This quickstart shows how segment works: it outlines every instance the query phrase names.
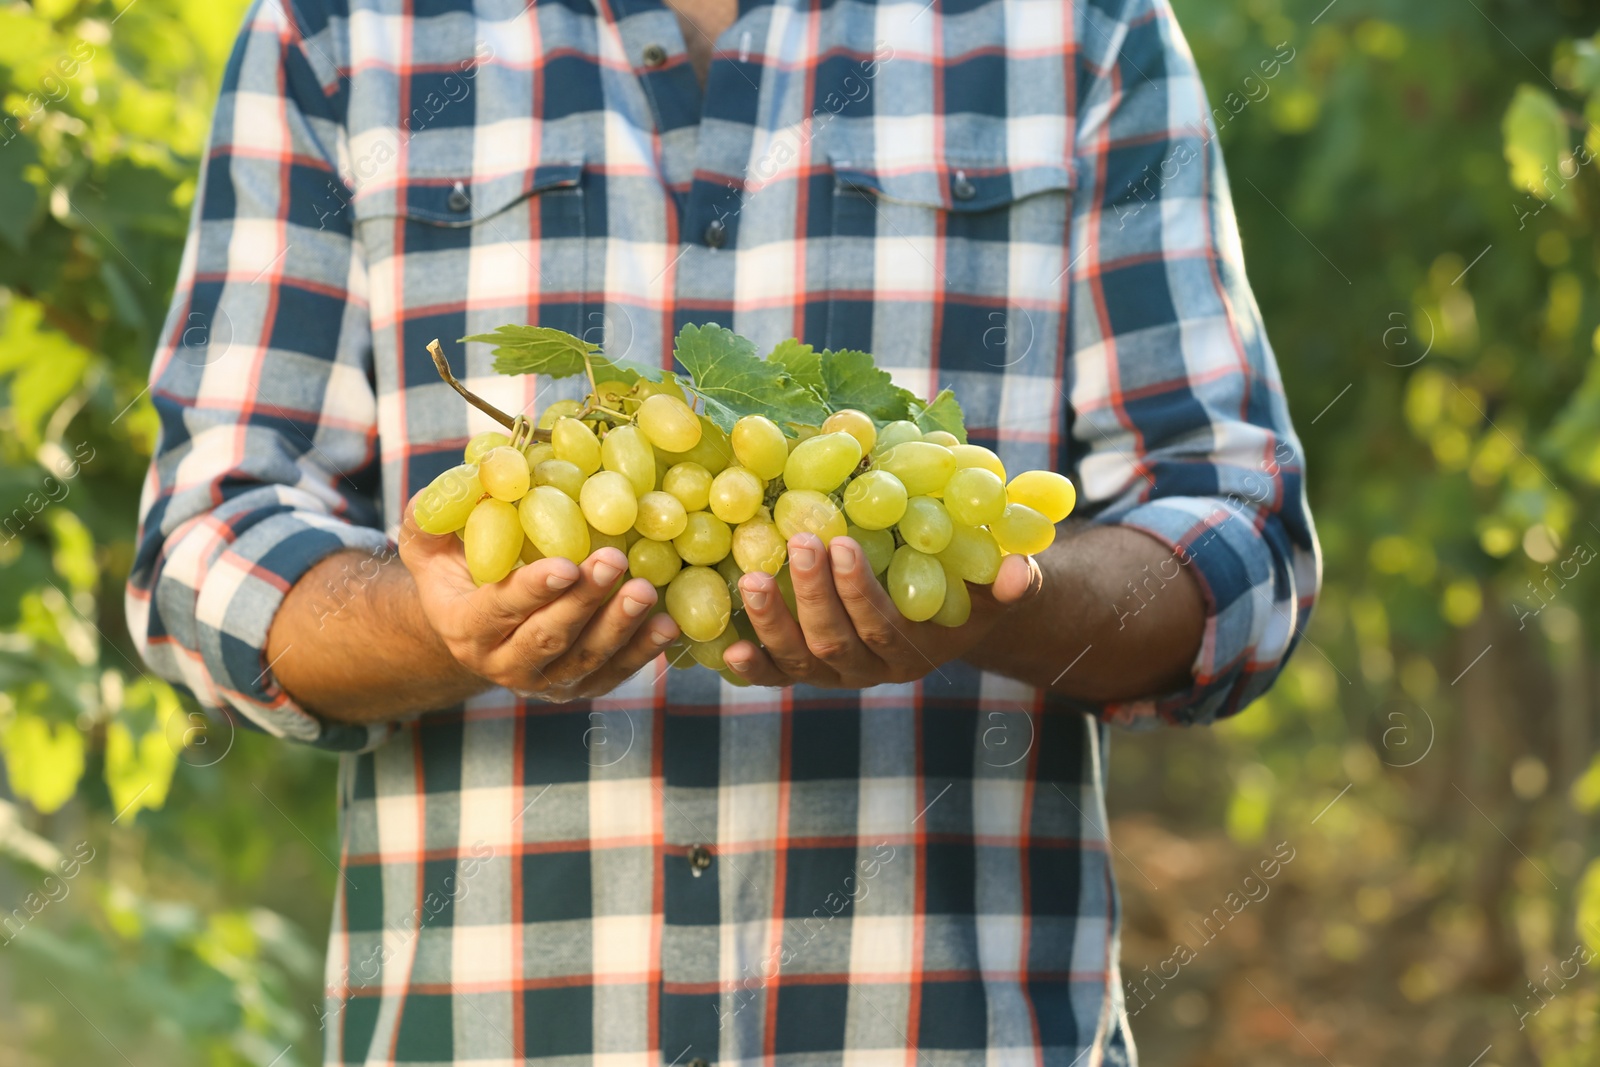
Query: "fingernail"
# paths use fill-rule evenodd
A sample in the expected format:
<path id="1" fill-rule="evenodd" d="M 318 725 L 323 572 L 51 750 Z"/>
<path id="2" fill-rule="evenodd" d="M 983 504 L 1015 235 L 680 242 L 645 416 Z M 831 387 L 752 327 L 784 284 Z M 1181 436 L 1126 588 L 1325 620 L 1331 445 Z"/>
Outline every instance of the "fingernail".
<path id="1" fill-rule="evenodd" d="M 594 564 L 593 571 L 594 580 L 599 585 L 608 586 L 622 573 L 622 569 L 604 560 L 599 560 Z"/>
<path id="2" fill-rule="evenodd" d="M 732 669 L 742 674 L 747 672 L 750 668 L 750 664 L 746 661 L 728 661 L 725 656 L 724 660 L 725 664 Z"/>
<path id="3" fill-rule="evenodd" d="M 799 546 L 791 548 L 790 557 L 792 564 L 804 570 L 809 570 L 815 567 L 817 563 L 817 554 L 808 542 Z"/>
<path id="4" fill-rule="evenodd" d="M 637 617 L 647 611 L 651 606 L 651 604 L 636 599 L 632 597 L 622 597 L 622 606 L 625 613 L 631 617 Z"/>
<path id="5" fill-rule="evenodd" d="M 575 583 L 576 578 L 562 574 L 552 574 L 547 579 L 547 586 L 552 590 L 559 591 L 567 589 Z"/>
<path id="6" fill-rule="evenodd" d="M 747 608 L 758 612 L 765 610 L 769 601 L 769 594 L 765 589 L 761 588 L 753 590 L 742 587 L 744 602 Z"/>
<path id="7" fill-rule="evenodd" d="M 837 573 L 848 574 L 854 570 L 856 563 L 855 552 L 844 544 L 835 541 L 829 548 L 829 552 L 833 567 Z"/>
<path id="8" fill-rule="evenodd" d="M 675 636 L 670 627 L 664 624 L 658 624 L 653 630 L 651 636 L 652 642 L 658 646 L 663 646 L 668 644 L 673 640 Z"/>

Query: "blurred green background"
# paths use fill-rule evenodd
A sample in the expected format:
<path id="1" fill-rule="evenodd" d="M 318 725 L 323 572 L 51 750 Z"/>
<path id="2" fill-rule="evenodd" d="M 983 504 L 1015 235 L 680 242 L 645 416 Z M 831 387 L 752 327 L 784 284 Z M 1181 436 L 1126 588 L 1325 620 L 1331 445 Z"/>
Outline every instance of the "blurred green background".
<path id="1" fill-rule="evenodd" d="M 1326 553 L 1325 591 L 1302 648 L 1270 697 L 1219 729 L 1118 737 L 1111 766 L 1113 830 L 1126 909 L 1124 960 L 1134 1029 L 1147 1065 L 1589 1065 L 1600 1061 L 1600 868 L 1593 859 L 1600 794 L 1595 653 L 1600 634 L 1600 423 L 1600 41 L 1593 7 L 1576 1 L 1174 0 L 1211 92 L 1250 268 L 1309 458 L 1309 486 Z M 290 1065 L 317 1063 L 320 960 L 335 876 L 332 759 L 198 718 L 135 661 L 121 610 L 139 488 L 157 428 L 144 380 L 176 268 L 218 78 L 243 9 L 240 0 L 51 1 L 0 4 L 0 736 L 9 785 L 0 812 L 0 1065 L 132 1063 Z"/>

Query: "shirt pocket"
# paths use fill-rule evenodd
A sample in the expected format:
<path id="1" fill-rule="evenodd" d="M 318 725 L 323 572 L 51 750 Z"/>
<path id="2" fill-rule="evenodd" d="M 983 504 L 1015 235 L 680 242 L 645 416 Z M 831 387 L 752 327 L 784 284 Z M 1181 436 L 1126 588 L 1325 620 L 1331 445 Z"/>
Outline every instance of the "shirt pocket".
<path id="1" fill-rule="evenodd" d="M 436 323 L 440 314 L 457 315 L 462 336 L 512 322 L 546 325 L 581 334 L 589 288 L 586 283 L 588 226 L 582 161 L 550 162 L 490 177 L 453 172 L 409 177 L 404 184 L 359 190 L 352 201 L 358 236 L 366 250 L 374 327 L 393 322 L 401 328 L 424 312 Z M 448 333 L 457 323 L 442 322 L 437 335 Z"/>
<path id="2" fill-rule="evenodd" d="M 829 258 L 828 346 L 868 349 L 901 385 L 927 397 L 947 386 L 955 390 L 974 436 L 987 441 L 1058 435 L 1062 408 L 1062 356 L 1069 289 L 1067 276 L 1072 178 L 1067 166 L 1013 165 L 1004 160 L 951 157 L 927 163 L 895 164 L 831 158 L 834 180 Z"/>

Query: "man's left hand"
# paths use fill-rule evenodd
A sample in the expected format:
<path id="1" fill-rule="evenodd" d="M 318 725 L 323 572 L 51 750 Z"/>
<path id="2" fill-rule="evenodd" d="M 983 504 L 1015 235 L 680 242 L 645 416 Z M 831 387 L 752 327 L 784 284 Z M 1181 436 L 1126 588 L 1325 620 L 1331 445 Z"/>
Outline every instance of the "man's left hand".
<path id="1" fill-rule="evenodd" d="M 1005 556 L 992 587 L 969 585 L 973 611 L 968 622 L 958 628 L 914 622 L 903 617 L 872 571 L 860 546 L 850 537 L 835 537 L 826 548 L 813 534 L 799 534 L 789 541 L 789 563 L 799 619 L 790 614 L 773 577 L 759 571 L 743 575 L 739 584 L 748 616 L 765 648 L 743 640 L 727 649 L 724 660 L 738 675 L 760 686 L 783 687 L 802 683 L 824 688 L 862 689 L 881 684 L 912 682 L 976 648 L 1009 610 L 1040 593 L 1044 575 L 1031 556 Z"/>

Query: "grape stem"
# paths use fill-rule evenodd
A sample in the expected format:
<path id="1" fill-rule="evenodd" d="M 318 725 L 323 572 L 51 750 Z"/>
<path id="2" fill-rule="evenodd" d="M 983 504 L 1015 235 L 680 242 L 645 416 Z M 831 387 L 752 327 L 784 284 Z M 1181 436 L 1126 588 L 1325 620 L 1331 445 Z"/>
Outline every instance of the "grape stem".
<path id="1" fill-rule="evenodd" d="M 516 420 L 481 398 L 465 387 L 453 374 L 438 339 L 433 339 L 427 347 L 436 369 L 442 380 L 464 398 L 467 402 L 492 418 L 508 430 L 515 430 Z M 531 439 L 548 442 L 551 438 L 550 430 L 532 429 Z"/>

